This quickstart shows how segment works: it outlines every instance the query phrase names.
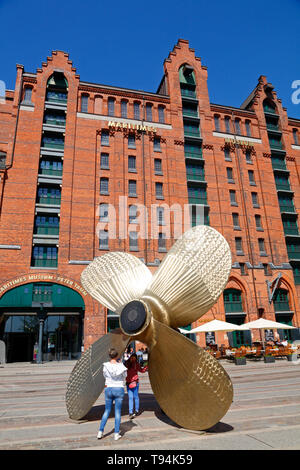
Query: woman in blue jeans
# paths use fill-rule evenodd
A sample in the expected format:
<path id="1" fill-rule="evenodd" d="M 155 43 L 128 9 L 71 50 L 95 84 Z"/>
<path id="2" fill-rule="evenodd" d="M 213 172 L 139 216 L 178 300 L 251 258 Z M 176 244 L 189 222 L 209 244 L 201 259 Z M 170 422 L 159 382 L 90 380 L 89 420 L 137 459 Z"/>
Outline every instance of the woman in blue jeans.
<path id="1" fill-rule="evenodd" d="M 109 352 L 110 361 L 103 364 L 103 374 L 105 378 L 105 410 L 101 420 L 99 431 L 97 437 L 100 440 L 103 436 L 104 428 L 110 414 L 113 402 L 115 402 L 115 419 L 114 440 L 118 440 L 122 437 L 119 432 L 121 419 L 121 411 L 124 394 L 124 383 L 127 373 L 127 368 L 121 363 L 117 362 L 118 353 L 113 347 Z"/>
<path id="2" fill-rule="evenodd" d="M 139 382 L 138 371 L 143 373 L 148 370 L 148 366 L 144 367 L 141 367 L 137 359 L 137 355 L 135 353 L 130 356 L 130 358 L 124 363 L 127 368 L 127 373 L 126 382 L 128 395 L 129 405 L 129 418 L 132 419 L 138 415 L 140 411 L 139 408 Z M 135 404 L 135 413 L 133 410 Z"/>

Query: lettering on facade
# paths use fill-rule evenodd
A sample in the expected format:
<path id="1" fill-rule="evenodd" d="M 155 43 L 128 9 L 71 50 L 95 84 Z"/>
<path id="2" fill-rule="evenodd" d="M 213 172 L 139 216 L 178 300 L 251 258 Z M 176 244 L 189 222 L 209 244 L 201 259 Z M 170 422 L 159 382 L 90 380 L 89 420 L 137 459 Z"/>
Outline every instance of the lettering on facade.
<path id="1" fill-rule="evenodd" d="M 29 274 L 31 275 L 26 275 L 7 282 L 0 287 L 0 295 L 14 287 L 18 285 L 33 281 L 48 281 L 57 282 L 61 284 L 65 285 L 78 291 L 85 297 L 88 293 L 76 282 L 56 274 Z"/>
<path id="2" fill-rule="evenodd" d="M 233 139 L 229 138 L 225 138 L 225 143 L 230 144 L 236 145 L 239 146 L 250 147 L 254 147 L 254 145 L 253 143 L 246 140 L 240 140 L 236 141 Z"/>
<path id="3" fill-rule="evenodd" d="M 108 123 L 108 127 L 116 131 L 128 130 L 131 131 L 136 131 L 148 133 L 150 134 L 153 133 L 155 134 L 157 131 L 156 127 L 137 124 L 123 122 L 115 121 L 109 121 Z"/>

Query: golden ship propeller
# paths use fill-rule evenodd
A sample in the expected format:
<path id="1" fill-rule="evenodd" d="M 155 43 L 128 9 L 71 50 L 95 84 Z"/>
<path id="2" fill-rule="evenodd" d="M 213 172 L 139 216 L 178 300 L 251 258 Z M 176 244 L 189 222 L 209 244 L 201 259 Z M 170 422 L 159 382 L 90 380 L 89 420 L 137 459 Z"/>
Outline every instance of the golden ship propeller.
<path id="1" fill-rule="evenodd" d="M 120 315 L 120 327 L 103 336 L 89 347 L 77 362 L 71 374 L 67 385 L 66 404 L 69 417 L 78 420 L 86 415 L 104 389 L 103 363 L 107 361 L 109 348 L 113 346 L 121 357 L 130 342 L 137 340 L 147 345 L 149 356 L 148 362 L 150 383 L 157 402 L 169 418 L 182 427 L 194 430 L 205 430 L 216 424 L 228 411 L 233 399 L 233 388 L 230 378 L 222 366 L 210 354 L 176 330 L 194 322 L 208 311 L 216 302 L 226 286 L 231 269 L 231 255 L 229 246 L 224 237 L 217 231 L 209 226 L 199 225 L 185 232 L 174 244 L 153 276 L 143 262 L 136 257 L 124 252 L 110 252 L 94 260 L 82 273 L 81 280 L 82 284 L 89 294 L 103 305 Z"/>

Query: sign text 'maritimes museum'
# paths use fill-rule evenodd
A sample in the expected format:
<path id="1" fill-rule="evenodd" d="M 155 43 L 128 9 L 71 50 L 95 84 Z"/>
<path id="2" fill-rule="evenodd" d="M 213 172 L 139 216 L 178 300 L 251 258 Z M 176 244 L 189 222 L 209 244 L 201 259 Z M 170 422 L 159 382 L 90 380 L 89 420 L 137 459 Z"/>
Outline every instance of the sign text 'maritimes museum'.
<path id="1" fill-rule="evenodd" d="M 0 295 L 14 287 L 18 285 L 28 283 L 34 281 L 42 281 L 57 282 L 61 284 L 65 285 L 80 292 L 85 297 L 87 293 L 78 283 L 74 281 L 64 277 L 57 274 L 42 274 L 36 273 L 38 274 L 31 274 L 22 276 L 6 282 L 0 288 Z"/>

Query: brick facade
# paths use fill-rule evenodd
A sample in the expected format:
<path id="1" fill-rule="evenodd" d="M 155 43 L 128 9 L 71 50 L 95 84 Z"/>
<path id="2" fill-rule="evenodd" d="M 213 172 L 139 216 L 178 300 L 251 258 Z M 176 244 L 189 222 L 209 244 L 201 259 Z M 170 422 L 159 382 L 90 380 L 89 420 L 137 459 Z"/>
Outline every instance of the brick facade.
<path id="1" fill-rule="evenodd" d="M 97 209 L 101 203 L 114 204 L 118 221 L 126 215 L 119 213 L 119 196 L 128 196 L 128 205 L 142 204 L 148 208 L 153 204 L 189 204 L 185 144 L 201 146 L 205 182 L 191 182 L 192 189 L 205 188 L 207 200 L 205 205 L 210 225 L 222 233 L 230 245 L 233 258 L 233 267 L 227 288 L 241 291 L 243 322 L 252 321 L 263 315 L 266 319 L 276 320 L 274 305 L 268 301 L 267 281 L 273 282 L 281 272 L 279 288 L 287 291 L 292 325 L 299 327 L 300 253 L 297 249 L 300 235 L 285 233 L 282 220 L 297 221 L 300 204 L 299 168 L 300 162 L 300 144 L 295 140 L 296 130 L 300 133 L 300 121 L 288 117 L 272 86 L 264 76 L 260 77 L 256 88 L 240 108 L 228 107 L 210 102 L 207 85 L 208 72 L 185 39 L 179 41 L 164 63 L 164 76 L 156 94 L 82 82 L 67 54 L 55 50 L 35 73 L 28 73 L 18 64 L 15 90 L 7 91 L 5 104 L 0 104 L 0 151 L 6 152 L 6 168 L 0 168 L 0 289 L 7 281 L 32 275 L 41 276 L 48 274 L 58 278 L 71 280 L 80 285 L 80 273 L 91 260 L 107 251 L 100 249 L 96 230 L 98 222 Z M 59 234 L 51 244 L 58 249 L 57 267 L 33 267 L 33 248 L 42 244 L 34 234 L 35 217 L 43 210 L 37 204 L 37 188 L 52 184 L 43 180 L 39 168 L 41 155 L 50 157 L 63 162 L 62 179 L 51 179 L 61 193 L 59 209 Z M 106 310 L 87 295 L 82 295 L 85 303 L 84 328 L 85 348 L 106 332 Z M 157 239 L 138 240 L 138 248 L 131 253 L 143 259 L 153 273 L 166 252 L 174 243 L 174 217 L 171 217 L 171 237 L 166 239 L 166 250 L 159 248 Z M 67 79 L 67 105 L 55 108 L 44 98 L 53 73 Z M 283 149 L 272 149 L 263 106 L 266 99 L 274 103 L 279 131 L 272 131 L 280 137 Z M 287 169 L 281 173 L 289 176 L 290 191 L 278 190 L 274 177 L 281 181 L 272 164 L 278 157 L 284 160 Z M 193 73 L 196 86 L 190 89 L 195 98 L 183 98 L 179 70 L 186 64 L 187 73 Z M 197 322 L 194 326 L 215 318 L 224 320 L 228 317 L 222 295 L 215 307 Z M 46 110 L 62 117 L 65 111 L 66 120 L 64 132 L 45 123 Z M 47 149 L 41 143 L 44 135 L 64 136 L 63 150 Z M 129 238 L 109 239 L 109 250 L 130 251 Z M 282 213 L 278 197 L 286 194 L 292 198 L 296 214 Z M 187 139 L 184 123 L 192 128 L 200 124 L 200 138 Z M 100 178 L 108 178 L 108 194 L 100 194 Z M 101 168 L 101 153 L 109 153 L 109 169 Z M 136 157 L 136 170 L 128 170 L 128 156 Z M 136 196 L 129 196 L 130 180 L 136 181 Z M 163 183 L 163 199 L 157 198 L 156 183 Z M 135 135 L 136 148 L 128 148 L 128 135 Z M 109 133 L 109 146 L 101 144 L 103 130 Z M 146 104 L 152 105 L 152 120 L 146 120 Z M 114 115 L 109 115 L 108 99 L 114 98 Z M 219 344 L 228 342 L 222 332 L 215 336 Z M 143 124 L 151 130 L 142 132 L 131 127 Z M 160 137 L 160 151 L 154 150 L 154 141 Z M 161 160 L 161 171 L 155 171 L 155 159 Z M 237 252 L 236 238 L 241 238 L 243 248 Z M 202 347 L 205 343 L 204 335 L 198 335 L 197 340 Z M 139 103 L 140 119 L 136 119 L 135 103 Z M 185 115 L 196 107 L 198 117 Z M 122 99 L 127 102 L 127 118 L 121 104 Z M 159 114 L 159 106 L 164 109 L 164 123 Z M 26 89 L 30 89 L 30 102 L 26 100 Z M 287 252 L 287 240 L 294 253 Z M 229 312 L 230 322 L 237 312 Z M 227 167 L 233 173 L 228 181 Z M 234 125 L 236 118 L 239 122 L 238 132 Z M 249 170 L 253 172 L 253 180 L 249 181 Z M 122 125 L 109 125 L 110 120 Z M 226 116 L 231 130 L 225 125 Z M 233 225 L 233 214 L 238 223 Z M 259 202 L 253 205 L 253 196 Z M 151 234 L 150 219 L 147 225 Z M 260 336 L 254 332 L 254 340 Z M 194 168 L 190 157 L 190 167 Z"/>

